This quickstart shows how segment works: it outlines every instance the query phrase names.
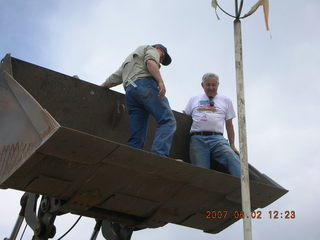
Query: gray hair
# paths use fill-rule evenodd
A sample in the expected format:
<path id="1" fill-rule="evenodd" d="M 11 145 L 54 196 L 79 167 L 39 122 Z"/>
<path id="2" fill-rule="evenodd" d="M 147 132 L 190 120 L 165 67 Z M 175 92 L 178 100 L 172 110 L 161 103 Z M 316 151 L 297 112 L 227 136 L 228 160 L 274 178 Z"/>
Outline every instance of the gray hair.
<path id="1" fill-rule="evenodd" d="M 205 82 L 208 78 L 212 77 L 216 79 L 219 84 L 219 76 L 217 74 L 211 73 L 207 73 L 205 74 L 204 74 L 202 78 L 202 82 Z"/>

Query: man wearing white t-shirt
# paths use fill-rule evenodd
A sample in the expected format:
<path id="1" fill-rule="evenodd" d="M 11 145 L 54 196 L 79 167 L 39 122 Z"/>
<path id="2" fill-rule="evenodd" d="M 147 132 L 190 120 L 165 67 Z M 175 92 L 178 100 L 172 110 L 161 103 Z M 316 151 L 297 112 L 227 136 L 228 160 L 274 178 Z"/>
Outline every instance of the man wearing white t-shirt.
<path id="1" fill-rule="evenodd" d="M 240 177 L 240 164 L 239 153 L 234 144 L 234 131 L 232 119 L 236 117 L 234 109 L 231 101 L 228 97 L 218 94 L 219 78 L 216 74 L 210 73 L 206 73 L 202 78 L 202 82 L 201 84 L 205 93 L 200 95 L 195 96 L 190 99 L 184 111 L 185 114 L 192 116 L 192 120 L 193 120 L 190 132 L 191 137 L 190 142 L 190 160 L 192 164 L 206 168 L 213 168 L 212 164 L 212 160 L 216 161 L 228 169 L 229 173 L 234 176 Z M 223 137 L 224 130 L 224 126 L 226 126 L 227 134 L 229 141 Z"/>

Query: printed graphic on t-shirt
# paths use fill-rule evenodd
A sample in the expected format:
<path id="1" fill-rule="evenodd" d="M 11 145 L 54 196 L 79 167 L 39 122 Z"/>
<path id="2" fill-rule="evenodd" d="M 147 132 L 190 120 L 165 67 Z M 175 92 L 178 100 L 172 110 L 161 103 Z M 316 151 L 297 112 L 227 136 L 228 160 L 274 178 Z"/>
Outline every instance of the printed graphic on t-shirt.
<path id="1" fill-rule="evenodd" d="M 216 112 L 217 110 L 214 106 L 210 106 L 209 100 L 200 100 L 199 102 L 199 106 L 197 107 L 197 111 L 201 112 L 205 111 L 203 112 Z"/>

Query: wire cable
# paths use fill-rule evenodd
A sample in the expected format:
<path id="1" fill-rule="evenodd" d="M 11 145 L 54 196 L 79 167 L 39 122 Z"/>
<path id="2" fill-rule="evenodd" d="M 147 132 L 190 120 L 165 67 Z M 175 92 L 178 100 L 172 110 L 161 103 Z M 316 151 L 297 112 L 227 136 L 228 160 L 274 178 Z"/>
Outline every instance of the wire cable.
<path id="1" fill-rule="evenodd" d="M 218 8 L 224 13 L 230 17 L 234 18 L 235 19 L 242 19 L 248 16 L 240 16 L 242 11 L 243 5 L 244 0 L 241 0 L 240 5 L 238 12 L 238 16 L 235 16 L 229 13 L 220 6 L 218 2 L 217 3 Z"/>
<path id="2" fill-rule="evenodd" d="M 23 231 L 21 236 L 20 239 L 21 240 L 22 240 L 23 237 L 27 227 L 27 222 L 26 224 Z"/>
<path id="3" fill-rule="evenodd" d="M 240 18 L 240 17 L 242 11 L 243 5 L 244 0 L 241 0 L 239 8 L 238 16 L 236 16 Z"/>
<path id="4" fill-rule="evenodd" d="M 221 7 L 217 1 L 217 5 L 219 9 L 227 15 L 233 18 L 236 18 L 236 16 L 235 16 L 231 14 L 230 14 Z"/>
<path id="5" fill-rule="evenodd" d="M 79 217 L 76 221 L 70 228 L 70 229 L 59 238 L 56 240 L 61 240 L 63 238 L 74 228 L 81 218 L 83 216 L 79 216 Z"/>

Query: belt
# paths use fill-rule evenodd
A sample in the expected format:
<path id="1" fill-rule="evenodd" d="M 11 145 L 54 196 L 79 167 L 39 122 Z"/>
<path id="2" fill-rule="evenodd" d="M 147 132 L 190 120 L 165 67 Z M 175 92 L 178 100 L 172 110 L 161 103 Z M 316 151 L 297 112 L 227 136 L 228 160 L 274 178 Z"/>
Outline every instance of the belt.
<path id="1" fill-rule="evenodd" d="M 204 131 L 200 132 L 191 132 L 190 134 L 191 136 L 196 135 L 207 136 L 216 135 L 220 135 L 222 136 L 223 134 L 219 132 L 213 132 Z"/>
<path id="2" fill-rule="evenodd" d="M 156 83 L 156 80 L 152 77 L 143 77 L 145 78 L 141 78 L 133 79 L 135 80 L 129 79 L 127 81 L 127 85 L 126 83 L 125 89 L 131 85 L 135 88 L 138 87 L 136 83 L 134 82 L 140 80 L 144 80 L 153 79 Z"/>

